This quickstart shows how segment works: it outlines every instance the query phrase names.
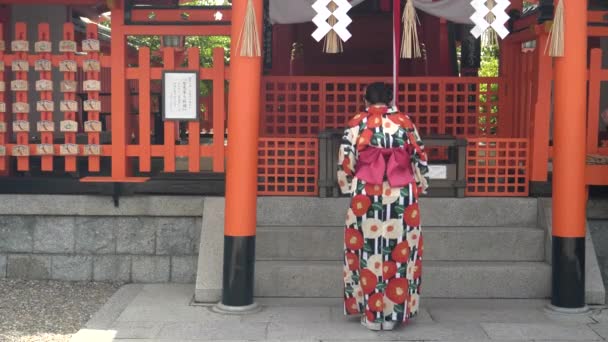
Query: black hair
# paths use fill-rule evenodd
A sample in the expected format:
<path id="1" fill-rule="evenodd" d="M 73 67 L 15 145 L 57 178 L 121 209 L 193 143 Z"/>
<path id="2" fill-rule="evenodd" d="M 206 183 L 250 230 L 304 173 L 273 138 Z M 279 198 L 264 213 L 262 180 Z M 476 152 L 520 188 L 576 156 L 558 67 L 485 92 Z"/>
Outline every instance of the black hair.
<path id="1" fill-rule="evenodd" d="M 393 99 L 393 90 L 391 86 L 382 82 L 376 82 L 367 86 L 365 96 L 365 100 L 372 104 L 377 104 L 381 103 L 384 104 L 389 105 Z"/>

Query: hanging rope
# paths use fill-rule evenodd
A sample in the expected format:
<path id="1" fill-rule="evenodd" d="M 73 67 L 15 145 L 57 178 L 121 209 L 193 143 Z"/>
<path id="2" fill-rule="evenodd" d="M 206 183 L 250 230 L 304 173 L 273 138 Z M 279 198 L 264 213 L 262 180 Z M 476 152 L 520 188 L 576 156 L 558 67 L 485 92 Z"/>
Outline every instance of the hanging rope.
<path id="1" fill-rule="evenodd" d="M 323 52 L 328 53 L 334 54 L 343 52 L 343 43 L 336 31 L 332 29 L 326 36 L 324 40 L 324 47 Z M 335 26 L 337 22 L 337 19 L 333 14 L 329 17 L 328 22 L 331 27 Z M 328 8 L 332 13 L 337 9 L 337 4 L 333 1 L 329 3 Z"/>
<path id="2" fill-rule="evenodd" d="M 545 55 L 549 51 L 549 56 L 556 57 L 564 57 L 564 7 L 563 0 L 559 0 L 558 4 L 556 8 L 554 19 L 549 35 L 550 35 L 549 39 L 545 48 Z"/>
<path id="3" fill-rule="evenodd" d="M 493 28 L 489 28 L 483 33 L 482 42 L 484 46 L 498 46 L 498 34 Z M 487 0 L 486 5 L 490 11 L 485 18 L 487 22 L 491 25 L 496 19 L 495 14 L 491 11 L 496 5 L 495 0 Z"/>
<path id="4" fill-rule="evenodd" d="M 253 4 L 253 0 L 248 0 L 247 8 L 243 26 L 239 36 L 240 56 L 251 57 L 261 57 L 261 53 L 260 38 L 257 27 L 256 22 L 256 16 L 255 9 Z"/>
<path id="5" fill-rule="evenodd" d="M 418 58 L 422 57 L 417 30 L 418 20 L 413 2 L 413 0 L 407 0 L 404 10 L 403 17 L 403 31 L 401 49 L 401 58 L 407 59 Z"/>

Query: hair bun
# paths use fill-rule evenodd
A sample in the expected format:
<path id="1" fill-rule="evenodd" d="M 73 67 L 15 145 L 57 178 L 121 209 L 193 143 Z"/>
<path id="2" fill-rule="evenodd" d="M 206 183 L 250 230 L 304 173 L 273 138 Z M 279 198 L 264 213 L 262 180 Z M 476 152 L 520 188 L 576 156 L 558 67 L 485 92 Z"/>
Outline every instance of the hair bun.
<path id="1" fill-rule="evenodd" d="M 388 84 L 381 82 L 376 82 L 367 86 L 366 89 L 365 99 L 372 104 L 376 104 L 381 103 L 386 105 L 390 105 L 393 99 L 393 91 L 392 87 Z"/>

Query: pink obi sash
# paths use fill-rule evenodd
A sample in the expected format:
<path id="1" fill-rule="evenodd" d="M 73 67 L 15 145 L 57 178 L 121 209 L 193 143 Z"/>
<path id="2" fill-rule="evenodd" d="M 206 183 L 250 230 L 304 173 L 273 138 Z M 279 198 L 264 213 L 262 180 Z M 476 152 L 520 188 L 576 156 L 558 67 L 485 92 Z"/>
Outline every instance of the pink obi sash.
<path id="1" fill-rule="evenodd" d="M 359 157 L 357 161 L 355 176 L 360 179 L 370 184 L 382 184 L 385 173 L 391 187 L 403 187 L 415 181 L 414 175 L 412 170 L 410 153 L 404 148 L 378 148 L 368 147 L 359 153 Z"/>

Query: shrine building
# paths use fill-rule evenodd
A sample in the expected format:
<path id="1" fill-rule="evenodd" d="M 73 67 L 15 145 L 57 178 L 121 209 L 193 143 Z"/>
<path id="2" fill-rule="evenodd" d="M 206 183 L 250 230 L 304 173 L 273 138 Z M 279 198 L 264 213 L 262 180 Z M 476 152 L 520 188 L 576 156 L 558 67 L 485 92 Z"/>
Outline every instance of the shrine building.
<path id="1" fill-rule="evenodd" d="M 346 122 L 364 107 L 365 85 L 380 81 L 395 85 L 395 106 L 412 117 L 430 154 L 431 178 L 429 195 L 421 200 L 425 227 L 425 296 L 441 298 L 550 298 L 553 307 L 574 311 L 605 302 L 605 290 L 596 254 L 586 228 L 589 199 L 605 196 L 608 183 L 608 5 L 600 0 L 511 0 L 504 11 L 479 17 L 489 22 L 506 20 L 486 30 L 470 20 L 475 11 L 468 0 L 374 0 L 328 1 L 330 30 L 316 41 L 315 11 L 308 0 L 189 1 L 185 0 L 0 0 L 0 277 L 90 281 L 169 282 L 192 283 L 196 302 L 220 302 L 225 311 L 255 308 L 255 297 L 341 297 L 343 218 L 350 199 L 340 196 L 336 182 L 337 150 Z M 339 21 L 353 20 L 340 30 Z"/>

